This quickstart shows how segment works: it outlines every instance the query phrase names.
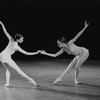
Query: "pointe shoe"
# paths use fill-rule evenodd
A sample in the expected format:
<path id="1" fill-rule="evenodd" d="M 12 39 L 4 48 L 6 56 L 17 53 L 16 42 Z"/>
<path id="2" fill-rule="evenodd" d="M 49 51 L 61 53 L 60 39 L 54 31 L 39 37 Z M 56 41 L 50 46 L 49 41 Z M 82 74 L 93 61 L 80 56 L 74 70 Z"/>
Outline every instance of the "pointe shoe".
<path id="1" fill-rule="evenodd" d="M 9 85 L 9 83 L 4 84 L 5 87 L 8 87 Z"/>
<path id="2" fill-rule="evenodd" d="M 37 85 L 36 82 L 32 79 L 28 81 L 30 82 L 28 83 L 31 83 L 35 85 L 36 86 Z"/>
<path id="3" fill-rule="evenodd" d="M 58 78 L 54 81 L 53 85 L 54 84 L 58 84 L 57 83 L 62 81 L 62 79 Z"/>

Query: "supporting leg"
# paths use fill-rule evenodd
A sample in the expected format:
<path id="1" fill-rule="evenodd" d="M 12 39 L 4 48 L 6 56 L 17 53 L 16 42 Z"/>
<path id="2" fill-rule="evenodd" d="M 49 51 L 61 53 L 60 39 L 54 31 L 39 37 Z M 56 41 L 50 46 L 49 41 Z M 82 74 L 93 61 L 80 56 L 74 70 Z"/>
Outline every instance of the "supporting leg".
<path id="1" fill-rule="evenodd" d="M 79 75 L 79 70 L 81 69 L 76 67 L 75 70 L 75 76 L 74 80 L 77 85 L 79 82 L 77 79 Z"/>
<path id="2" fill-rule="evenodd" d="M 70 72 L 71 72 L 72 69 L 75 65 L 77 61 L 77 57 L 75 57 L 71 63 L 69 65 L 65 71 L 55 80 L 53 84 L 55 84 L 60 81 L 63 81 L 61 80 L 65 77 L 64 76 Z"/>
<path id="3" fill-rule="evenodd" d="M 2 63 L 3 67 L 4 66 L 6 70 L 6 84 L 5 82 L 4 86 L 9 86 L 10 82 L 10 72 L 7 67 L 8 67 L 6 63 Z"/>
<path id="4" fill-rule="evenodd" d="M 5 86 L 9 86 L 10 80 L 10 73 L 6 68 L 6 84 L 3 85 Z"/>
<path id="5" fill-rule="evenodd" d="M 85 62 L 89 55 L 88 51 L 85 55 L 81 55 L 81 56 L 78 61 L 75 67 L 75 78 L 74 79 L 75 83 L 79 83 L 78 78 L 80 70 L 80 66 Z"/>

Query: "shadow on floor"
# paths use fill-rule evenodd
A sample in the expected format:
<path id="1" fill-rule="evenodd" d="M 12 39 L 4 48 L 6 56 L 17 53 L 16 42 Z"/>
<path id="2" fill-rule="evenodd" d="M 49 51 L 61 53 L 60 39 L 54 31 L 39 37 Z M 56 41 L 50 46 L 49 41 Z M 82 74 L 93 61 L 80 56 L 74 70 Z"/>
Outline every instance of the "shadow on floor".
<path id="1" fill-rule="evenodd" d="M 100 95 L 95 94 L 91 93 L 86 94 L 88 93 L 82 93 L 78 91 L 78 92 L 67 90 L 60 90 L 56 88 L 56 89 L 45 86 L 39 85 L 32 87 L 23 87 L 11 86 L 7 88 L 18 88 L 22 89 L 20 88 L 25 89 L 35 89 L 37 91 L 46 92 L 44 93 L 51 92 L 55 94 L 58 94 L 69 95 L 73 97 L 79 97 L 83 98 L 90 99 L 100 100 Z M 80 84 L 83 85 L 84 85 L 92 87 L 98 87 L 98 86 L 91 85 L 83 83 Z M 61 86 L 65 86 L 70 87 L 68 86 L 72 87 L 76 87 L 72 85 L 58 85 Z M 78 88 L 79 88 L 79 87 L 78 86 Z M 99 87 L 99 88 L 100 88 L 100 87 Z"/>

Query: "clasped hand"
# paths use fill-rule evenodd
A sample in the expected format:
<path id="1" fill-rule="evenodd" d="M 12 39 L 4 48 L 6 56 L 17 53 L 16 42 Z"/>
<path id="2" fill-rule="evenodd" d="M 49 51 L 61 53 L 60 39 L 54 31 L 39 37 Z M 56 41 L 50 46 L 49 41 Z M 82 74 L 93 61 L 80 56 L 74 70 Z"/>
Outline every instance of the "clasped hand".
<path id="1" fill-rule="evenodd" d="M 38 50 L 39 53 L 42 54 L 46 54 L 46 51 L 42 50 Z"/>

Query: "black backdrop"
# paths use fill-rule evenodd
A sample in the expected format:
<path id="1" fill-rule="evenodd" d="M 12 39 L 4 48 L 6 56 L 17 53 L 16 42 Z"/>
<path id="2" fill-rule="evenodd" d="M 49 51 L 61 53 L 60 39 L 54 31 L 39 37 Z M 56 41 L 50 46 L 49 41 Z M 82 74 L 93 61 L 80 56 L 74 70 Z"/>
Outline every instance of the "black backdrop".
<path id="1" fill-rule="evenodd" d="M 90 52 L 90 57 L 89 59 L 99 60 L 100 58 L 100 46 L 99 48 L 100 38 L 99 36 L 100 32 L 100 24 L 99 26 L 100 20 L 100 4 L 99 0 L 8 0 L 1 0 L 0 3 L 0 19 L 4 24 L 8 32 L 14 37 L 15 34 L 18 33 L 22 34 L 24 37 L 24 42 L 21 44 L 19 44 L 23 49 L 27 51 L 34 52 L 38 50 L 39 49 L 43 49 L 51 53 L 55 53 L 60 50 L 58 47 L 56 42 L 58 38 L 62 37 L 62 36 L 66 37 L 67 41 L 73 38 L 84 26 L 84 23 L 86 19 L 90 24 L 86 31 L 79 38 L 75 43 L 76 43 L 76 45 L 82 46 L 88 48 Z M 8 42 L 8 41 L 2 30 L 2 27 L 0 27 L 0 51 L 2 51 L 6 46 Z M 40 58 L 40 59 L 44 57 L 49 58 L 49 57 L 41 55 L 37 55 L 33 57 L 28 57 L 17 52 L 14 56 L 15 59 L 33 59 Z M 58 57 L 59 58 L 67 58 L 73 57 L 65 53 L 64 54 Z"/>

